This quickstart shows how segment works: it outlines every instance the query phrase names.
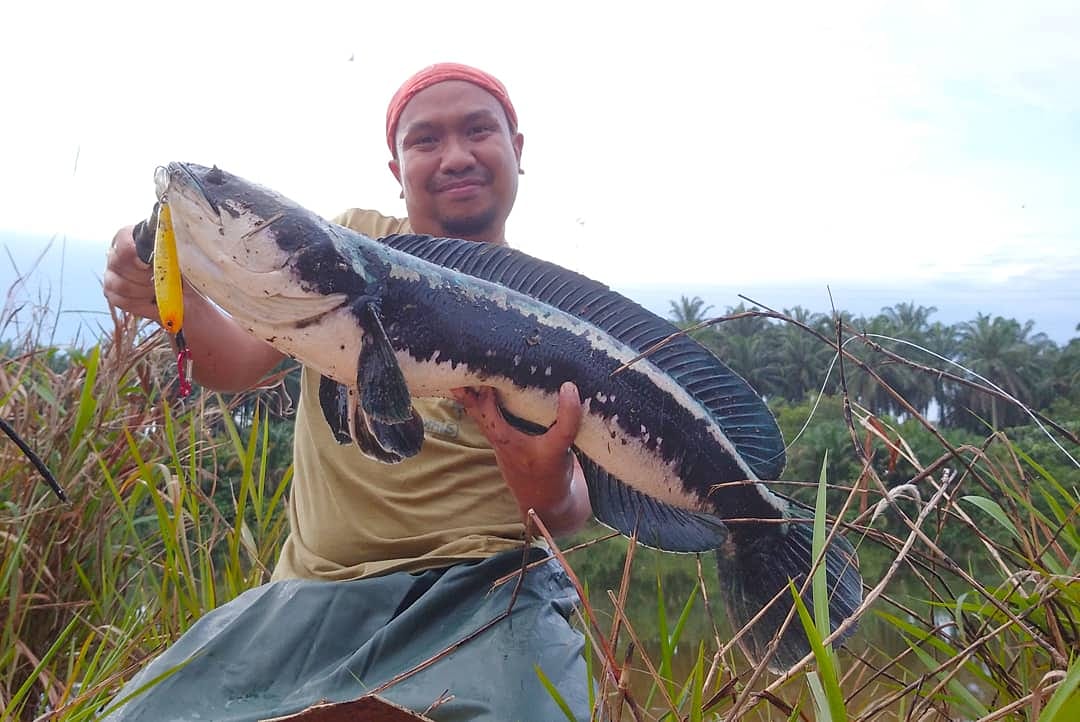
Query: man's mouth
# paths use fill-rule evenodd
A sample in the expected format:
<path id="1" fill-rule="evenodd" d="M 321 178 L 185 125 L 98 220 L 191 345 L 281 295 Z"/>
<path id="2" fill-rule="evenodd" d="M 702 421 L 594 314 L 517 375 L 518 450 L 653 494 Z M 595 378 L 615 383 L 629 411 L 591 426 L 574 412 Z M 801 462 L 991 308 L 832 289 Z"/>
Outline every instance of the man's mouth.
<path id="1" fill-rule="evenodd" d="M 485 185 L 481 179 L 473 178 L 450 181 L 440 184 L 436 188 L 436 192 L 450 194 L 454 195 L 465 194 Z"/>

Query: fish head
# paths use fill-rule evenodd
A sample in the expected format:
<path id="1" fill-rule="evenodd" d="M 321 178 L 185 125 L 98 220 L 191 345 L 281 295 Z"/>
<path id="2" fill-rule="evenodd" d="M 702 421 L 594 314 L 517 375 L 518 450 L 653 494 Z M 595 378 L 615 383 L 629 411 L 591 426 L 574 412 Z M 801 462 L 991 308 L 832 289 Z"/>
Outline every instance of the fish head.
<path id="1" fill-rule="evenodd" d="M 345 296 L 318 291 L 300 282 L 293 261 L 322 230 L 321 219 L 280 194 L 216 167 L 174 162 L 155 171 L 155 187 L 160 201 L 169 204 L 181 274 L 194 288 L 248 328 L 308 322 L 343 304 Z"/>
<path id="2" fill-rule="evenodd" d="M 276 193 L 216 167 L 174 162 L 155 171 L 155 184 L 158 196 L 170 204 L 175 229 L 210 257 L 224 256 L 230 263 L 256 273 L 271 271 L 281 266 L 289 254 L 274 237 L 273 224 L 299 209 L 295 203 Z"/>

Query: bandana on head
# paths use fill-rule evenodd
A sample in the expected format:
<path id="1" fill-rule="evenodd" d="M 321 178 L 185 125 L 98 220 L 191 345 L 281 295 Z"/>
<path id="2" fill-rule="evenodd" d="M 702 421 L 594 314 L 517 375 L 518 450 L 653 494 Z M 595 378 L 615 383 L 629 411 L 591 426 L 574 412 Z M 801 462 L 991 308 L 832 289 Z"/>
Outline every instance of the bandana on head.
<path id="1" fill-rule="evenodd" d="M 406 105 L 419 92 L 438 83 L 453 80 L 465 81 L 474 84 L 494 96 L 501 104 L 509 121 L 511 134 L 517 131 L 517 116 L 506 89 L 502 83 L 492 75 L 473 67 L 457 63 L 439 63 L 424 68 L 403 83 L 391 100 L 387 110 L 386 121 L 386 136 L 388 146 L 392 154 L 396 157 L 395 137 L 400 117 Z"/>

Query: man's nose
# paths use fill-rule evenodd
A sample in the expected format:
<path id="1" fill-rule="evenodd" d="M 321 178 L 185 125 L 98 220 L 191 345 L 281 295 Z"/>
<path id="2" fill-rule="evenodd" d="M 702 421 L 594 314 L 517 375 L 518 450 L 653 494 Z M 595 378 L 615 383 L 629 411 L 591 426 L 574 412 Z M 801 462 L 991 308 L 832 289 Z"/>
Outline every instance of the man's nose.
<path id="1" fill-rule="evenodd" d="M 470 170 L 475 164 L 475 158 L 464 138 L 453 135 L 446 142 L 441 164 L 441 170 L 446 173 L 455 174 Z"/>

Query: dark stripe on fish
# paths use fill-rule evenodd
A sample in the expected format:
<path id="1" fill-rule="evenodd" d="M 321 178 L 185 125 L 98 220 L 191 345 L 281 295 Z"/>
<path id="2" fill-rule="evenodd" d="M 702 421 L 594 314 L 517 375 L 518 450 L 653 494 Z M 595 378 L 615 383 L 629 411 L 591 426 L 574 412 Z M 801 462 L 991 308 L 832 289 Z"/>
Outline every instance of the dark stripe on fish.
<path id="1" fill-rule="evenodd" d="M 516 290 L 593 324 L 636 351 L 643 352 L 680 329 L 602 284 L 579 274 L 504 246 L 416 235 L 399 235 L 379 239 L 390 246 L 443 266 Z M 785 465 L 784 441 L 776 423 L 758 395 L 747 382 L 694 340 L 686 336 L 680 336 L 649 356 L 650 361 L 673 378 L 710 411 L 726 435 L 759 479 L 778 479 Z"/>

